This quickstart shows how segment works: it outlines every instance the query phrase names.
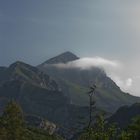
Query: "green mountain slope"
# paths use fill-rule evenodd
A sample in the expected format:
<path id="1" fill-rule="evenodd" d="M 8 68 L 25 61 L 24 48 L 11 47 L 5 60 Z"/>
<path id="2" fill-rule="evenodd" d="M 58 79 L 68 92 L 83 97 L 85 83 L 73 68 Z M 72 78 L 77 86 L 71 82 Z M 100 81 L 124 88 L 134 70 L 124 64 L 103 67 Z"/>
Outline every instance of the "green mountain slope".
<path id="1" fill-rule="evenodd" d="M 135 118 L 135 117 L 140 115 L 140 103 L 136 103 L 130 106 L 124 106 L 119 108 L 116 112 L 117 113 L 115 113 L 108 119 L 109 123 L 117 123 L 120 128 L 125 128 L 131 123 L 133 118 Z"/>

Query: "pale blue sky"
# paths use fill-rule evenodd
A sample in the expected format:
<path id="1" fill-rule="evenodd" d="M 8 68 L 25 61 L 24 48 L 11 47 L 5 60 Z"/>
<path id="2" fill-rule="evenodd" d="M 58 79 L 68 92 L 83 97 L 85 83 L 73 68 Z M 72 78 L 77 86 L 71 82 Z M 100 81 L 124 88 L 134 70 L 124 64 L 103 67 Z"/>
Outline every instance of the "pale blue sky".
<path id="1" fill-rule="evenodd" d="M 80 56 L 99 56 L 116 59 L 126 59 L 138 54 L 140 42 L 139 40 L 140 30 L 140 2 L 137 0 L 70 0 L 0 0 L 0 65 L 8 65 L 13 62 L 17 60 L 21 60 L 34 65 L 46 60 L 48 58 L 60 53 L 68 50 L 73 52 Z"/>

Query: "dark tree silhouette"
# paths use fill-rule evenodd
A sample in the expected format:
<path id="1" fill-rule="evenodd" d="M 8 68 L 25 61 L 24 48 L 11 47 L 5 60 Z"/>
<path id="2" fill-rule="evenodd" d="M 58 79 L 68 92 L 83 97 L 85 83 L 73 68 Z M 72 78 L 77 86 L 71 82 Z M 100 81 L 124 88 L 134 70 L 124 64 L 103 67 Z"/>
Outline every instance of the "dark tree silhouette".
<path id="1" fill-rule="evenodd" d="M 89 119 L 88 128 L 92 127 L 91 126 L 92 120 L 92 112 L 95 107 L 95 101 L 93 100 L 93 96 L 95 93 L 95 89 L 97 88 L 96 85 L 92 85 L 94 86 L 90 87 L 90 91 L 88 92 L 89 98 Z"/>

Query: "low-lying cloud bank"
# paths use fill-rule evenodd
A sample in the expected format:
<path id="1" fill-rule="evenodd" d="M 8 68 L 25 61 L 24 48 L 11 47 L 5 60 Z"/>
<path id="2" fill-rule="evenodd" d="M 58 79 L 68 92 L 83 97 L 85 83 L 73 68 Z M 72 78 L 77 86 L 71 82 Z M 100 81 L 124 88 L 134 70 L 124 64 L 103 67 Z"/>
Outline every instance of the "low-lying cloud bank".
<path id="1" fill-rule="evenodd" d="M 120 87 L 123 91 L 132 93 L 133 91 L 132 87 L 133 85 L 133 78 L 125 76 L 124 77 L 125 70 L 125 66 L 118 61 L 114 60 L 110 60 L 99 57 L 89 58 L 91 57 L 84 57 L 86 58 L 81 58 L 77 60 L 66 63 L 67 64 L 61 63 L 57 64 L 53 64 L 53 66 L 60 68 L 66 69 L 73 68 L 78 68 L 82 70 L 90 69 L 94 67 L 103 68 L 104 70 L 111 79 Z"/>
<path id="2" fill-rule="evenodd" d="M 85 58 L 81 58 L 77 60 L 69 62 L 65 64 L 64 63 L 54 64 L 54 66 L 61 68 L 69 68 L 67 69 L 71 68 L 75 68 L 84 69 L 82 70 L 86 69 L 90 69 L 94 67 L 99 67 L 103 68 L 108 67 L 116 68 L 119 67 L 119 63 L 118 62 L 109 60 L 99 57 L 91 58 L 87 57 Z"/>

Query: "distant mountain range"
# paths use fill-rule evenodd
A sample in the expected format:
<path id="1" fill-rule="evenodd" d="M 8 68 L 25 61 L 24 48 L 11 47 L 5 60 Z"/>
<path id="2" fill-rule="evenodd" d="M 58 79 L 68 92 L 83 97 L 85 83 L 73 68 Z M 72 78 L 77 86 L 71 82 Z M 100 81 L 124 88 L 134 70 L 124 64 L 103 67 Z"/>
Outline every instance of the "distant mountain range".
<path id="1" fill-rule="evenodd" d="M 125 105 L 129 105 L 136 102 L 140 102 L 140 98 L 131 95 L 122 91 L 121 90 L 116 84 L 116 83 L 107 76 L 103 69 L 95 67 L 91 69 L 80 69 L 71 67 L 66 69 L 55 66 L 56 64 L 65 63 L 71 62 L 80 59 L 76 55 L 70 52 L 66 52 L 64 53 L 59 55 L 46 61 L 37 67 L 45 73 L 49 74 L 58 84 L 61 88 L 63 93 L 68 97 L 71 102 L 71 104 L 73 104 L 81 106 L 87 106 L 88 104 L 88 97 L 87 93 L 89 90 L 89 86 L 92 84 L 96 84 L 97 88 L 95 96 L 96 105 L 97 107 L 110 112 L 115 112 L 120 106 Z"/>
<path id="2" fill-rule="evenodd" d="M 140 102 L 140 98 L 131 95 L 123 92 L 120 89 L 106 74 L 102 69 L 95 67 L 91 69 L 83 70 L 76 68 L 71 68 L 67 69 L 54 66 L 54 64 L 58 64 L 61 63 L 65 64 L 69 62 L 74 61 L 80 59 L 76 55 L 70 52 L 66 52 L 44 62 L 36 67 L 34 67 L 28 64 L 18 61 L 12 64 L 8 67 L 0 67 L 0 113 L 2 113 L 4 106 L 11 100 L 16 100 L 20 104 L 24 111 L 27 115 L 31 115 L 38 116 L 51 121 L 58 125 L 61 133 L 65 136 L 70 137 L 85 126 L 88 120 L 89 107 L 89 98 L 87 93 L 89 90 L 89 86 L 93 83 L 97 85 L 96 93 L 94 99 L 96 103 L 97 108 L 94 110 L 95 114 L 105 110 L 109 114 L 114 112 L 123 105 L 130 105 L 137 102 Z M 82 119 L 82 123 L 78 121 Z"/>

